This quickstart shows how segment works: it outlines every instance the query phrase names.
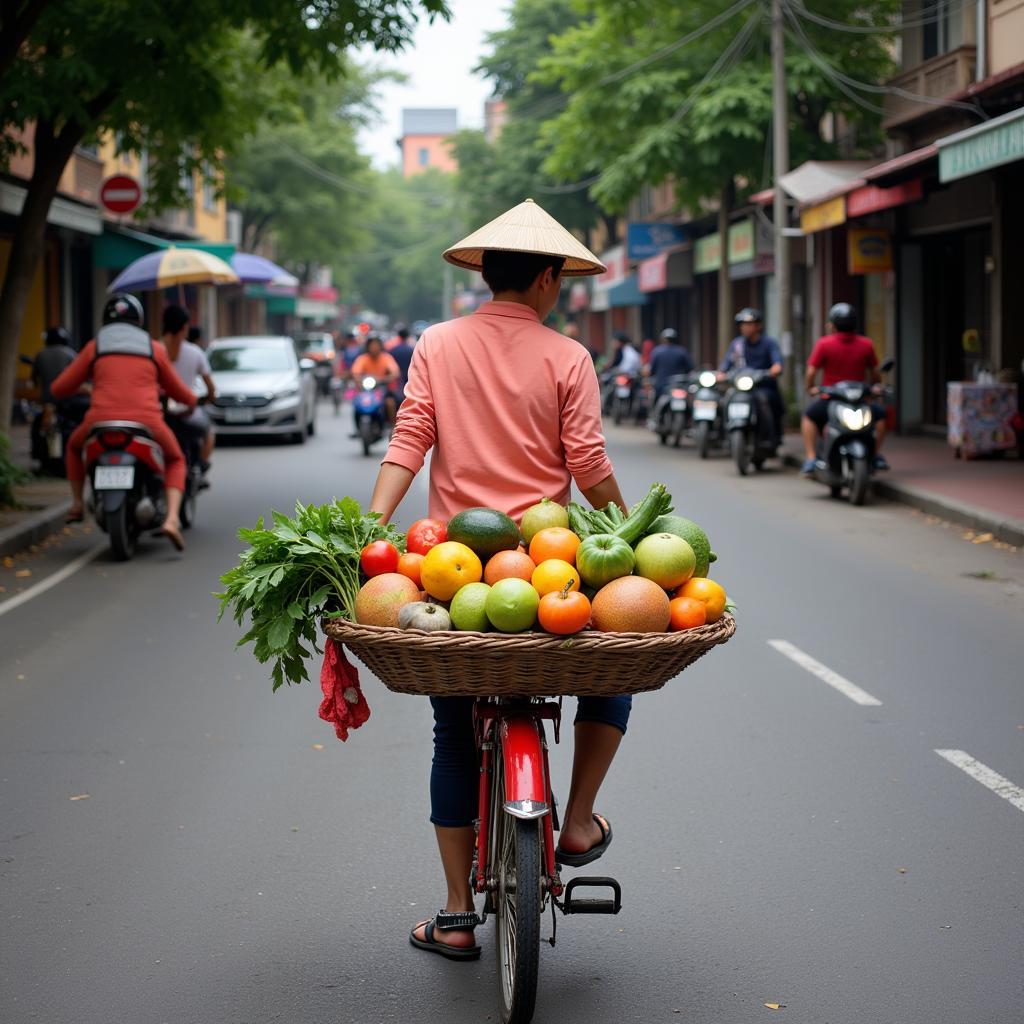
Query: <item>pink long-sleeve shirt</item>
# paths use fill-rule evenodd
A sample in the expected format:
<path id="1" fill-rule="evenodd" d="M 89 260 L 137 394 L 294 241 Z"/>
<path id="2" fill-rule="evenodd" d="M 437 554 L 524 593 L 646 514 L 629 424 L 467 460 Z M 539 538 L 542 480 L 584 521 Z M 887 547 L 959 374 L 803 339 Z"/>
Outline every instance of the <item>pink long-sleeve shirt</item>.
<path id="1" fill-rule="evenodd" d="M 527 508 L 544 497 L 566 504 L 573 478 L 581 489 L 595 485 L 612 473 L 602 432 L 599 386 L 589 353 L 578 343 L 542 325 L 534 309 L 515 302 L 488 301 L 472 315 L 430 327 L 415 348 L 405 395 L 385 461 L 418 473 L 431 447 L 429 515 L 447 520 L 465 508 L 483 506 L 503 510 L 518 521 Z"/>

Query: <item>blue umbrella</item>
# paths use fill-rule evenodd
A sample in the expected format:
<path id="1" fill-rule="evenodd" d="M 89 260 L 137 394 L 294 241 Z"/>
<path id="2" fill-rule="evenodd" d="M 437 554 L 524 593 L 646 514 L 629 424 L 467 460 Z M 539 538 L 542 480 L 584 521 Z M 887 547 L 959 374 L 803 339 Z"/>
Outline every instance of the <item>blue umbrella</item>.
<path id="1" fill-rule="evenodd" d="M 238 276 L 239 280 L 244 283 L 271 283 L 281 285 L 294 286 L 298 284 L 298 279 L 272 261 L 260 255 L 241 252 L 236 252 L 231 258 L 230 262 L 232 268 Z"/>
<path id="2" fill-rule="evenodd" d="M 134 261 L 119 274 L 108 288 L 108 292 L 154 290 L 189 284 L 221 284 L 238 282 L 238 276 L 224 261 L 206 251 L 171 246 L 148 254 Z"/>

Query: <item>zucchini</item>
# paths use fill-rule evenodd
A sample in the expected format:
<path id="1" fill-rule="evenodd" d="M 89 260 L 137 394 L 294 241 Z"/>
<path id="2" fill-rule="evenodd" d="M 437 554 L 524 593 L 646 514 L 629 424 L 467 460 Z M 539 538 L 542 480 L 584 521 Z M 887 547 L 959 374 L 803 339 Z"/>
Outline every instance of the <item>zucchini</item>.
<path id="1" fill-rule="evenodd" d="M 604 510 L 605 515 L 610 519 L 616 528 L 625 521 L 625 515 L 619 505 L 614 502 L 610 502 Z"/>
<path id="2" fill-rule="evenodd" d="M 569 502 L 567 509 L 570 530 L 583 540 L 600 531 L 591 522 L 589 512 L 576 502 Z"/>
<path id="3" fill-rule="evenodd" d="M 659 483 L 653 485 L 645 498 L 633 507 L 623 523 L 613 528 L 610 532 L 633 545 L 637 544 L 647 533 L 658 518 L 671 510 L 671 499 L 665 486 Z"/>

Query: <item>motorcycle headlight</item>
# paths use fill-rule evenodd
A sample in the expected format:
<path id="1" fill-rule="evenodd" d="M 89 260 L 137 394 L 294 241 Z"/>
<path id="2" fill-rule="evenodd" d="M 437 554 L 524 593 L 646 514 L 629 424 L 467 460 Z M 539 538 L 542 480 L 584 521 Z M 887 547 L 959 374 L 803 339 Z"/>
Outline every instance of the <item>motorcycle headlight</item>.
<path id="1" fill-rule="evenodd" d="M 702 387 L 707 388 L 714 387 L 717 381 L 717 378 L 715 373 L 711 371 L 703 371 L 699 377 L 699 382 Z"/>
<path id="2" fill-rule="evenodd" d="M 742 376 L 737 379 L 736 384 L 737 389 L 744 392 L 749 391 L 753 388 L 753 378 L 749 376 Z"/>
<path id="3" fill-rule="evenodd" d="M 863 429 L 871 423 L 872 417 L 870 408 L 854 408 L 845 406 L 840 409 L 840 418 L 844 426 L 848 429 L 854 431 L 858 431 Z"/>
<path id="4" fill-rule="evenodd" d="M 375 378 L 371 377 L 365 377 L 362 383 L 362 389 L 369 391 L 375 389 L 377 386 L 377 382 Z"/>

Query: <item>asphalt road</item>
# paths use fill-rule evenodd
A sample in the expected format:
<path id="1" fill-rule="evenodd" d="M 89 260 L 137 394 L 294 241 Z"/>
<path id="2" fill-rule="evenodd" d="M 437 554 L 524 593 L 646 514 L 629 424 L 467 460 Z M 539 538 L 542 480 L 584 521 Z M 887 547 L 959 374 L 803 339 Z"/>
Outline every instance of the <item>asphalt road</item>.
<path id="1" fill-rule="evenodd" d="M 774 1019 L 819 1024 L 1014 1024 L 1024 1017 L 1024 812 L 934 751 L 957 749 L 1024 787 L 1024 555 L 964 540 L 962 532 L 890 504 L 856 510 L 779 471 L 740 481 L 726 462 L 660 448 L 644 431 L 612 429 L 611 452 L 631 501 L 657 478 L 669 484 L 679 510 L 705 524 L 721 557 L 715 571 L 739 606 L 739 633 L 730 643 L 659 692 L 637 697 L 629 734 L 600 801 L 615 827 L 615 843 L 599 867 L 623 883 L 621 916 L 562 919 L 556 949 L 544 946 L 537 1022 L 675 1022 L 733 1024 Z M 31 579 L 0 573 L 0 858 L 0 1021 L 92 1024 L 479 1022 L 495 1019 L 493 934 L 478 965 L 453 964 L 410 949 L 407 928 L 436 908 L 442 891 L 426 812 L 431 720 L 425 700 L 393 695 L 368 678 L 372 720 L 343 746 L 317 717 L 317 683 L 276 694 L 230 623 L 217 624 L 211 592 L 239 549 L 233 531 L 273 507 L 349 493 L 366 501 L 374 468 L 324 407 L 319 436 L 304 448 L 276 445 L 222 449 L 185 557 L 154 541 L 126 566 L 100 556 L 44 593 L 4 612 L 4 602 L 96 545 L 98 535 L 74 532 L 35 558 Z M 860 705 L 768 644 L 785 640 L 881 702 Z M 401 513 L 406 524 L 425 510 L 425 488 L 418 483 Z M 561 744 L 554 769 L 564 795 L 569 750 Z"/>

